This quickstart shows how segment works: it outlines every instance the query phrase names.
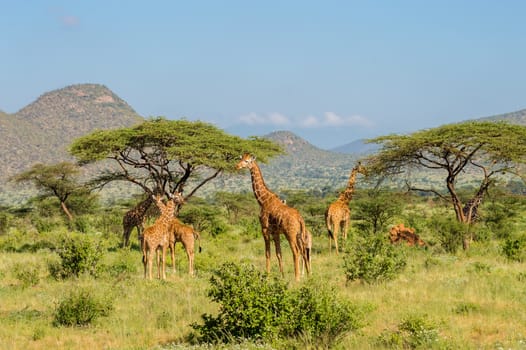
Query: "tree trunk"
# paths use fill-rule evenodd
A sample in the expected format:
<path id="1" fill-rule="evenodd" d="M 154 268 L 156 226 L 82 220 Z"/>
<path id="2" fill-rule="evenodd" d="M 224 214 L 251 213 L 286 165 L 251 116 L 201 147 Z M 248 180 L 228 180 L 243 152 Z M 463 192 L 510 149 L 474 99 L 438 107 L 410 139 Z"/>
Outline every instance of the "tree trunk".
<path id="1" fill-rule="evenodd" d="M 66 205 L 65 202 L 61 202 L 61 206 L 63 210 L 67 216 L 70 222 L 71 221 L 73 220 L 73 217 Z"/>

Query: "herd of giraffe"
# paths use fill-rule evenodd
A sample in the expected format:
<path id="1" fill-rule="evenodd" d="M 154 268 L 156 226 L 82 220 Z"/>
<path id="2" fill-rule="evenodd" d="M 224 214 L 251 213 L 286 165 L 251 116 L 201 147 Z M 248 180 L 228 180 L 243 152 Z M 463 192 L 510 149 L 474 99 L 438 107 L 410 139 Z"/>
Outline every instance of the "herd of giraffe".
<path id="1" fill-rule="evenodd" d="M 123 220 L 123 247 L 128 246 L 130 234 L 133 228 L 137 228 L 143 255 L 144 277 L 152 280 L 153 255 L 156 255 L 158 279 L 166 279 L 166 251 L 170 249 L 173 268 L 175 272 L 174 247 L 176 242 L 181 242 L 186 251 L 190 275 L 194 274 L 194 241 L 199 238 L 199 234 L 190 226 L 184 224 L 174 216 L 175 207 L 185 202 L 181 193 L 170 194 L 168 201 L 164 203 L 161 195 L 151 195 L 125 214 Z M 285 235 L 293 255 L 295 280 L 299 282 L 300 276 L 306 269 L 307 274 L 311 274 L 311 261 L 312 235 L 305 226 L 305 222 L 298 210 L 290 207 L 266 186 L 260 168 L 251 154 L 245 153 L 235 167 L 239 170 L 245 168 L 249 169 L 251 176 L 253 192 L 260 207 L 259 219 L 265 244 L 266 271 L 270 274 L 271 241 L 273 241 L 280 271 L 284 277 L 280 238 L 281 234 Z M 328 208 L 325 215 L 326 224 L 329 235 L 329 251 L 334 240 L 336 254 L 338 254 L 338 233 L 346 239 L 350 218 L 349 203 L 352 197 L 357 174 L 366 174 L 364 167 L 359 163 L 352 170 L 347 186 L 335 201 Z M 144 229 L 146 213 L 153 202 L 160 211 L 160 215 L 152 225 Z"/>

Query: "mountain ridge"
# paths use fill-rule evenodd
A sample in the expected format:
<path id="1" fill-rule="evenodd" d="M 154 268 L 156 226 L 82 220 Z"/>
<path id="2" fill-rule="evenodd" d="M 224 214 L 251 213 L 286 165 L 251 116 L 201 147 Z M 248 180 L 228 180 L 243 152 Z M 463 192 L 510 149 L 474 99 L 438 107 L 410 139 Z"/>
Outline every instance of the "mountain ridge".
<path id="1" fill-rule="evenodd" d="M 98 129 L 108 129 L 128 127 L 145 120 L 125 101 L 104 85 L 98 84 L 77 84 L 44 93 L 34 101 L 13 114 L 9 114 L 0 110 L 0 147 L 5 151 L 0 154 L 0 204 L 12 201 L 13 190 L 6 189 L 9 177 L 27 169 L 36 163 L 52 163 L 75 160 L 67 153 L 67 148 L 74 139 Z M 275 158 L 268 164 L 261 164 L 267 183 L 273 188 L 291 189 L 338 188 L 345 186 L 349 173 L 357 159 L 375 150 L 376 145 L 365 144 L 363 140 L 356 140 L 344 145 L 328 150 L 320 149 L 290 131 L 278 130 L 261 136 L 280 144 L 287 153 Z M 507 120 L 514 123 L 526 125 L 526 109 L 478 119 L 476 120 Z M 240 177 L 226 178 L 210 183 L 211 190 L 221 190 L 239 188 Z M 250 180 L 245 178 L 241 181 Z"/>

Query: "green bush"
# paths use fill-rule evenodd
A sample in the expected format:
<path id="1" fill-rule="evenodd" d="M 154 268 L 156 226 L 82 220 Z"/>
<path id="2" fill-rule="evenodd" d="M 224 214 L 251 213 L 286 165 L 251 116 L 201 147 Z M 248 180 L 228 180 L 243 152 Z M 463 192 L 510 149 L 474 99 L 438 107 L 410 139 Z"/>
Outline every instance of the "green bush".
<path id="1" fill-rule="evenodd" d="M 49 268 L 50 274 L 57 279 L 72 277 L 77 277 L 82 274 L 86 273 L 96 277 L 98 264 L 102 256 L 103 252 L 102 246 L 100 242 L 95 243 L 86 236 L 84 235 L 74 235 L 64 239 L 58 251 L 60 262 L 56 263 L 50 263 Z"/>
<path id="2" fill-rule="evenodd" d="M 203 324 L 191 324 L 199 334 L 198 339 L 205 343 L 236 342 L 246 339 L 270 342 L 282 340 L 295 340 L 305 342 L 318 346 L 329 347 L 337 342 L 343 334 L 356 329 L 360 326 L 358 312 L 347 302 L 336 299 L 334 291 L 329 291 L 320 287 L 316 288 L 306 285 L 291 291 L 283 280 L 269 277 L 255 269 L 252 265 L 224 263 L 210 279 L 211 286 L 207 294 L 212 300 L 220 304 L 218 316 L 207 314 L 202 315 Z"/>
<path id="3" fill-rule="evenodd" d="M 6 213 L 4 212 L 0 212 L 0 235 L 6 234 L 11 220 L 10 216 Z"/>
<path id="4" fill-rule="evenodd" d="M 426 349 L 432 347 L 433 344 L 439 342 L 439 336 L 438 327 L 430 320 L 425 316 L 411 315 L 404 319 L 398 326 L 400 330 L 404 335 L 404 339 L 407 346 L 412 349 L 420 347 Z"/>
<path id="5" fill-rule="evenodd" d="M 344 300 L 338 299 L 335 290 L 319 285 L 309 284 L 296 290 L 292 290 L 289 294 L 290 303 L 294 306 L 282 326 L 282 333 L 283 337 L 291 337 L 297 339 L 303 343 L 301 348 L 310 348 L 310 347 L 326 349 L 332 348 L 336 344 L 348 333 L 360 328 L 362 325 L 362 320 L 361 311 Z"/>
<path id="6" fill-rule="evenodd" d="M 54 319 L 53 324 L 56 326 L 85 326 L 91 324 L 96 319 L 102 316 L 107 316 L 113 308 L 111 301 L 102 299 L 95 297 L 89 290 L 81 290 L 73 292 L 59 303 L 54 313 Z"/>
<path id="7" fill-rule="evenodd" d="M 402 320 L 398 325 L 396 330 L 387 330 L 381 333 L 377 340 L 378 345 L 392 349 L 421 349 L 440 348 L 438 327 L 425 316 L 411 315 Z"/>
<path id="8" fill-rule="evenodd" d="M 403 247 L 393 245 L 388 243 L 387 239 L 381 236 L 373 236 L 365 238 L 357 238 L 355 243 L 351 245 L 354 247 L 344 257 L 344 267 L 347 281 L 361 280 L 368 283 L 376 283 L 394 279 L 405 268 L 407 259 L 405 252 Z"/>
<path id="9" fill-rule="evenodd" d="M 510 238 L 506 239 L 502 245 L 502 253 L 507 259 L 511 261 L 522 262 L 525 260 L 526 254 L 525 250 L 526 246 L 526 237 L 523 236 L 518 238 Z"/>
<path id="10" fill-rule="evenodd" d="M 37 285 L 40 279 L 39 274 L 39 270 L 40 270 L 39 266 L 34 264 L 30 264 L 16 263 L 13 268 L 14 275 L 21 283 L 24 288 Z"/>
<path id="11" fill-rule="evenodd" d="M 460 223 L 455 219 L 450 217 L 438 216 L 434 216 L 431 221 L 431 226 L 441 245 L 446 252 L 454 254 L 463 243 L 463 239 L 467 232 L 467 228 L 465 224 Z"/>

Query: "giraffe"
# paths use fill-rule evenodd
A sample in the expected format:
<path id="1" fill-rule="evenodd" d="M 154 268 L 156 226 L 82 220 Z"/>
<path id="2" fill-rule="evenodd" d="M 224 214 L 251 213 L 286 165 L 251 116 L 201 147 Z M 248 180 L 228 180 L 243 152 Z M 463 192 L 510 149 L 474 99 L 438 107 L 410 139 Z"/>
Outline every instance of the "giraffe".
<path id="1" fill-rule="evenodd" d="M 129 246 L 129 240 L 132 229 L 136 226 L 139 238 L 140 237 L 144 228 L 144 222 L 146 217 L 146 213 L 150 207 L 153 201 L 152 196 L 147 196 L 147 198 L 140 202 L 135 207 L 130 210 L 126 212 L 123 218 L 123 248 Z"/>
<path id="2" fill-rule="evenodd" d="M 483 194 L 479 195 L 478 193 L 477 195 L 468 201 L 465 205 L 462 210 L 464 216 L 467 223 L 473 223 L 479 220 L 480 216 L 478 212 L 478 208 L 482 202 L 483 198 Z"/>
<path id="3" fill-rule="evenodd" d="M 354 192 L 354 186 L 356 181 L 356 177 L 358 173 L 365 175 L 366 171 L 359 161 L 358 164 L 352 169 L 346 189 L 342 191 L 336 201 L 330 204 L 325 214 L 325 219 L 329 237 L 329 253 L 332 248 L 332 241 L 334 241 L 336 255 L 339 255 L 338 244 L 338 235 L 340 230 L 344 239 L 347 239 L 347 233 L 350 220 L 350 214 L 349 203 Z"/>
<path id="4" fill-rule="evenodd" d="M 165 264 L 166 250 L 169 244 L 169 234 L 168 230 L 170 222 L 174 216 L 174 211 L 176 204 L 181 204 L 184 200 L 181 194 L 178 193 L 170 197 L 166 204 L 162 203 L 162 195 L 151 195 L 161 213 L 159 218 L 155 221 L 153 225 L 145 229 L 142 238 L 141 246 L 143 255 L 142 259 L 144 267 L 144 277 L 147 278 L 152 279 L 152 270 L 153 260 L 152 262 L 154 251 L 157 255 L 157 262 L 158 278 L 166 279 Z M 159 250 L 161 250 L 161 257 L 159 262 Z"/>
<path id="5" fill-rule="evenodd" d="M 169 247 L 170 251 L 173 270 L 175 273 L 175 245 L 177 242 L 181 242 L 184 248 L 187 255 L 188 261 L 188 265 L 189 273 L 192 277 L 194 274 L 194 247 L 196 238 L 199 242 L 199 246 L 198 251 L 201 252 L 200 239 L 200 234 L 196 231 L 189 225 L 184 224 L 178 218 L 173 218 L 170 223 L 169 230 Z"/>
<path id="6" fill-rule="evenodd" d="M 295 280 L 299 282 L 300 276 L 300 255 L 305 261 L 309 261 L 307 257 L 304 243 L 307 238 L 306 228 L 303 218 L 297 210 L 288 206 L 280 200 L 278 196 L 268 189 L 265 183 L 260 169 L 252 155 L 245 153 L 237 164 L 235 169 L 239 170 L 245 168 L 250 169 L 253 191 L 260 208 L 259 218 L 262 229 L 262 233 L 265 244 L 266 270 L 270 274 L 271 238 L 274 242 L 275 248 L 281 274 L 284 277 L 282 257 L 280 242 L 280 233 L 284 234 L 289 243 L 292 252 L 294 263 Z M 310 264 L 306 264 L 307 272 L 310 275 Z"/>

